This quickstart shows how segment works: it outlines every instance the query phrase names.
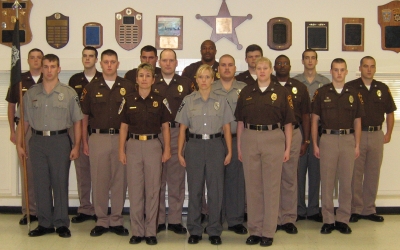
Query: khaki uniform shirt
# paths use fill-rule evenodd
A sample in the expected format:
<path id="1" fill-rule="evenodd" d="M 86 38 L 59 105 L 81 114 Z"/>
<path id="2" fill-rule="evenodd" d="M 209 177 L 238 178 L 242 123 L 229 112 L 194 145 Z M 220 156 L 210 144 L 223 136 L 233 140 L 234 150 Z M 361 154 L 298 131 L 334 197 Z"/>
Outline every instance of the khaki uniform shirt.
<path id="1" fill-rule="evenodd" d="M 82 119 L 83 117 L 80 106 L 80 102 L 76 92 L 71 87 L 59 82 L 49 94 L 47 94 L 43 87 L 43 83 L 36 84 L 31 87 L 24 96 L 24 118 L 26 122 L 28 122 L 33 129 L 41 131 L 57 131 L 69 128 L 76 122 Z"/>
<path id="2" fill-rule="evenodd" d="M 215 134 L 221 132 L 224 125 L 233 121 L 234 117 L 227 101 L 225 97 L 217 95 L 211 92 L 208 99 L 205 102 L 198 91 L 196 91 L 185 97 L 178 111 L 175 121 L 183 124 L 188 127 L 190 133 L 199 134 Z"/>
<path id="3" fill-rule="evenodd" d="M 224 96 L 227 100 L 231 110 L 232 114 L 234 114 L 236 107 L 239 95 L 242 89 L 246 86 L 247 86 L 246 83 L 234 80 L 232 84 L 232 87 L 228 90 L 225 89 L 222 84 L 220 80 L 218 80 L 213 83 L 212 88 L 213 93 L 218 94 L 216 95 Z M 237 125 L 237 121 L 232 121 L 231 124 L 231 132 L 232 134 L 236 134 Z"/>
<path id="4" fill-rule="evenodd" d="M 308 82 L 304 75 L 304 72 L 303 74 L 299 74 L 294 77 L 293 78 L 303 83 L 307 87 L 309 94 L 309 96 L 310 100 L 313 96 L 316 90 L 324 85 L 329 84 L 331 81 L 327 78 L 324 76 L 320 74 L 316 74 L 315 78 L 314 79 L 311 83 Z"/>

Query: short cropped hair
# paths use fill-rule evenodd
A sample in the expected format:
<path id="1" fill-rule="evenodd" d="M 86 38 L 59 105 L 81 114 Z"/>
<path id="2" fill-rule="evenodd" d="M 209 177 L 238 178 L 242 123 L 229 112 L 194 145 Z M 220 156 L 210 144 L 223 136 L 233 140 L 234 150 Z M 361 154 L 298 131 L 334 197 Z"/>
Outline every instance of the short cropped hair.
<path id="1" fill-rule="evenodd" d="M 60 61 L 58 56 L 54 54 L 47 54 L 43 56 L 42 59 L 42 66 L 44 61 L 45 60 L 49 60 L 47 61 L 53 62 L 55 61 L 56 62 L 58 67 L 60 66 Z"/>
<path id="2" fill-rule="evenodd" d="M 347 70 L 347 65 L 346 61 L 342 58 L 336 58 L 332 61 L 331 66 L 331 70 L 332 68 L 334 63 L 344 63 L 346 67 Z"/>
<path id="3" fill-rule="evenodd" d="M 155 56 L 157 56 L 157 50 L 154 46 L 148 45 L 144 46 L 142 49 L 141 47 L 140 54 L 141 56 L 142 54 L 143 51 L 148 52 L 154 52 Z"/>
<path id="4" fill-rule="evenodd" d="M 247 58 L 247 54 L 250 52 L 256 51 L 260 51 L 261 52 L 261 56 L 263 56 L 263 51 L 261 47 L 259 45 L 255 44 L 252 44 L 250 45 L 246 48 L 245 55 Z"/>
<path id="5" fill-rule="evenodd" d="M 313 49 L 309 49 L 311 48 L 307 49 L 302 53 L 302 60 L 304 60 L 304 54 L 307 52 L 314 52 L 316 56 L 316 59 L 318 59 L 318 55 L 316 51 Z"/>
<path id="6" fill-rule="evenodd" d="M 114 50 L 108 49 L 106 50 L 101 53 L 101 59 L 102 59 L 104 55 L 111 56 L 116 56 L 116 57 L 118 61 L 118 56 L 116 52 Z"/>
<path id="7" fill-rule="evenodd" d="M 95 58 L 98 58 L 98 53 L 97 49 L 92 46 L 86 46 L 82 51 L 83 54 L 83 51 L 88 50 L 94 51 L 95 53 Z"/>
<path id="8" fill-rule="evenodd" d="M 261 58 L 257 59 L 255 63 L 256 67 L 257 67 L 258 64 L 263 63 L 263 62 L 268 64 L 270 68 L 272 68 L 272 64 L 270 60 L 268 58 L 264 57 L 259 57 Z"/>
<path id="9" fill-rule="evenodd" d="M 152 77 L 154 78 L 155 74 L 155 70 L 153 66 L 154 65 L 152 65 L 148 63 L 142 63 L 138 66 L 137 70 L 136 75 L 137 78 L 140 70 L 141 69 L 146 70 L 151 72 Z"/>
<path id="10" fill-rule="evenodd" d="M 202 64 L 204 65 L 201 65 L 198 69 L 196 73 L 196 78 L 202 74 L 203 72 L 208 71 L 209 71 L 212 78 L 214 78 L 214 71 L 211 66 L 207 64 Z"/>

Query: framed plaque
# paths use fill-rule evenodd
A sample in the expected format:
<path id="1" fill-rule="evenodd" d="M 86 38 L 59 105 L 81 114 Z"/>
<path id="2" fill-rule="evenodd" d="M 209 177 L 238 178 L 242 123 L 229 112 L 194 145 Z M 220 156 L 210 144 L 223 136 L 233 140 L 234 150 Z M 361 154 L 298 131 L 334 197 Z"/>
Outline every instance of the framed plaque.
<path id="1" fill-rule="evenodd" d="M 364 51 L 364 18 L 342 18 L 342 51 L 360 51 L 360 52 Z"/>
<path id="2" fill-rule="evenodd" d="M 91 23 L 86 23 L 83 27 L 83 47 L 90 46 L 97 48 L 100 48 L 103 44 L 103 26 L 99 23 L 93 22 L 89 22 Z"/>
<path id="3" fill-rule="evenodd" d="M 16 0 L 2 0 L 0 3 L 1 32 L 0 35 L 0 43 L 7 46 L 12 47 L 12 42 L 14 30 L 16 19 L 16 10 L 12 8 Z M 23 1 L 20 1 L 20 7 L 18 11 L 19 15 L 19 35 L 20 45 L 24 45 L 30 43 L 32 40 L 32 33 L 29 22 L 30 14 L 31 10 L 33 6 L 31 0 L 27 0 Z"/>
<path id="4" fill-rule="evenodd" d="M 162 49 L 169 48 L 179 50 L 183 50 L 183 16 L 162 16 L 156 15 L 156 39 L 155 44 L 157 49 Z"/>
<path id="5" fill-rule="evenodd" d="M 305 25 L 305 48 L 308 49 L 313 49 L 317 51 L 328 51 L 329 49 L 329 31 L 328 22 L 306 22 Z"/>
<path id="6" fill-rule="evenodd" d="M 271 49 L 278 50 L 285 50 L 289 48 L 292 44 L 292 24 L 290 20 L 286 18 L 281 17 L 277 17 L 269 20 L 268 25 L 268 45 Z"/>
<path id="7" fill-rule="evenodd" d="M 115 13 L 115 35 L 117 42 L 120 46 L 126 50 L 132 50 L 138 46 L 142 39 L 142 14 L 129 7 L 119 12 Z"/>
<path id="8" fill-rule="evenodd" d="M 383 50 L 391 50 L 398 53 L 400 52 L 400 1 L 393 1 L 389 3 L 378 7 L 378 22 L 381 27 L 381 46 Z"/>
<path id="9" fill-rule="evenodd" d="M 54 13 L 53 15 L 46 17 L 46 39 L 49 45 L 54 48 L 58 49 L 62 48 L 67 45 L 67 44 L 69 40 L 69 17 L 64 15 L 60 13 Z"/>

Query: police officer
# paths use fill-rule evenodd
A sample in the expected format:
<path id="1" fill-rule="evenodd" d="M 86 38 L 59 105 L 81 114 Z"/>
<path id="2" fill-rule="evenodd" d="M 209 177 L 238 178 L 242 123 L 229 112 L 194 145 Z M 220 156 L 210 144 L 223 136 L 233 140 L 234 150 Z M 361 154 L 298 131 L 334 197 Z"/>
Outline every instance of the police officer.
<path id="1" fill-rule="evenodd" d="M 361 118 L 364 114 L 361 95 L 353 88 L 349 86 L 345 86 L 345 76 L 348 74 L 346 62 L 341 58 L 337 58 L 332 61 L 331 66 L 332 83 L 319 88 L 315 93 L 312 102 L 312 135 L 315 157 L 320 158 L 321 168 L 321 189 L 323 225 L 320 232 L 323 234 L 329 234 L 335 229 L 344 234 L 350 234 L 351 230 L 348 225 L 351 212 L 351 186 L 354 164 L 354 159 L 358 157 L 360 153 Z M 333 199 L 333 191 L 337 174 L 339 182 L 339 206 L 336 212 L 336 221 L 335 219 Z M 321 120 L 322 130 L 322 135 L 318 146 L 317 140 L 318 130 L 318 121 Z"/>
<path id="2" fill-rule="evenodd" d="M 278 221 L 278 229 L 284 230 L 290 234 L 296 234 L 298 231 L 295 225 L 297 217 L 297 195 L 298 197 L 297 173 L 299 156 L 304 154 L 307 149 L 309 142 L 302 139 L 302 133 L 305 138 L 309 138 L 310 132 L 310 100 L 306 85 L 290 77 L 290 71 L 291 67 L 289 58 L 284 55 L 279 55 L 275 60 L 274 68 L 276 73 L 276 77 L 280 84 L 286 88 L 292 97 L 296 122 L 293 123 L 293 130 L 291 147 L 290 152 L 290 159 L 282 164 L 282 171 L 280 197 L 280 201 Z M 301 129 L 298 125 L 302 124 Z"/>
<path id="3" fill-rule="evenodd" d="M 187 225 L 190 236 L 188 240 L 188 244 L 197 244 L 202 238 L 203 228 L 201 224 L 201 199 L 205 181 L 208 189 L 209 220 L 205 231 L 209 234 L 209 241 L 214 245 L 218 245 L 222 243 L 220 236 L 222 232 L 221 217 L 222 202 L 223 198 L 224 166 L 230 163 L 232 155 L 232 148 L 230 124 L 234 119 L 228 103 L 224 97 L 214 94 L 211 90 L 214 72 L 211 66 L 204 64 L 197 70 L 196 79 L 200 91 L 196 91 L 185 97 L 179 109 L 175 120 L 180 123 L 180 130 L 178 140 L 178 154 L 179 160 L 182 166 L 186 167 L 189 193 L 189 201 Z M 185 131 L 189 127 L 189 140 L 186 145 L 185 150 L 185 157 L 183 157 L 183 147 L 185 140 Z M 221 139 L 223 129 L 226 146 L 226 150 Z"/>
<path id="4" fill-rule="evenodd" d="M 72 217 L 71 222 L 74 223 L 80 223 L 89 220 L 95 220 L 97 219 L 95 215 L 94 208 L 91 202 L 91 187 L 92 185 L 90 171 L 90 166 L 89 157 L 83 153 L 83 143 L 80 144 L 80 156 L 74 161 L 75 165 L 78 193 L 80 204 L 77 211 L 78 212 L 77 216 Z M 94 81 L 100 78 L 102 74 L 96 70 L 96 64 L 98 60 L 98 54 L 97 49 L 91 46 L 86 46 L 82 52 L 82 63 L 84 67 L 84 71 L 73 75 L 69 81 L 69 86 L 75 89 L 79 97 L 81 97 L 83 89 L 89 82 Z M 72 130 L 69 131 L 72 135 Z"/>
<path id="5" fill-rule="evenodd" d="M 171 157 L 170 148 L 170 132 L 169 123 L 172 119 L 172 117 L 167 99 L 151 91 L 151 87 L 154 82 L 154 69 L 151 64 L 144 63 L 138 66 L 136 82 L 138 83 L 138 92 L 132 93 L 126 96 L 125 103 L 121 112 L 121 121 L 119 145 L 119 159 L 123 165 L 127 165 L 127 170 L 128 186 L 130 205 L 130 212 L 132 236 L 130 240 L 130 244 L 135 244 L 140 243 L 144 236 L 148 245 L 153 245 L 157 244 L 156 234 L 157 232 L 157 218 L 158 212 L 161 181 L 162 165 Z M 163 142 L 162 146 L 159 140 L 158 135 L 162 126 Z M 125 151 L 125 144 L 127 135 L 129 139 L 126 145 L 126 154 Z"/>
<path id="6" fill-rule="evenodd" d="M 22 94 L 24 95 L 29 88 L 37 83 L 42 82 L 42 69 L 41 65 L 43 53 L 40 49 L 34 48 L 29 51 L 28 56 L 29 71 L 21 74 Z M 19 84 L 15 84 L 12 88 L 9 89 L 5 100 L 8 102 L 8 118 L 10 129 L 10 141 L 15 144 L 16 142 L 16 132 L 15 128 L 18 123 L 15 116 L 16 106 L 20 104 Z M 30 217 L 30 222 L 37 221 L 36 210 L 36 205 L 34 192 L 34 188 L 32 166 L 30 158 L 26 158 L 26 162 L 28 187 L 29 209 Z M 28 221 L 26 207 L 25 181 L 22 181 L 22 210 L 23 216 L 18 223 L 21 225 L 26 225 Z M 31 130 L 28 130 L 24 140 L 28 141 L 31 137 Z M 26 142 L 26 149 L 29 153 L 29 144 Z M 22 180 L 24 175 L 24 171 L 21 171 Z"/>
<path id="7" fill-rule="evenodd" d="M 302 220 L 306 219 L 322 222 L 322 218 L 319 207 L 320 187 L 320 164 L 319 159 L 314 156 L 313 151 L 313 146 L 310 142 L 310 138 L 303 134 L 303 142 L 308 143 L 309 145 L 304 155 L 300 156 L 298 171 L 298 200 L 297 219 Z M 306 49 L 302 54 L 302 63 L 304 66 L 304 72 L 295 76 L 294 79 L 298 80 L 304 84 L 307 87 L 310 100 L 316 90 L 326 84 L 330 83 L 329 79 L 322 75 L 317 73 L 316 66 L 318 63 L 318 56 L 316 51 L 312 49 Z M 306 177 L 308 174 L 308 201 L 306 206 L 305 197 Z M 319 142 L 319 134 L 317 139 Z"/>
<path id="8" fill-rule="evenodd" d="M 216 47 L 214 42 L 210 40 L 205 40 L 201 45 L 200 51 L 201 53 L 201 60 L 197 62 L 193 63 L 183 69 L 182 76 L 188 77 L 192 82 L 193 89 L 197 89 L 198 90 L 199 88 L 197 84 L 196 77 L 198 68 L 202 65 L 205 64 L 209 65 L 213 70 L 215 79 L 217 80 L 219 79 L 218 68 L 219 63 L 215 60 L 215 56 L 217 52 Z"/>
<path id="9" fill-rule="evenodd" d="M 248 85 L 241 91 L 236 108 L 235 115 L 238 122 L 237 128 L 238 148 L 238 155 L 243 164 L 246 187 L 248 221 L 247 223 L 250 235 L 245 243 L 251 245 L 260 243 L 261 246 L 271 246 L 276 229 L 276 222 L 278 218 L 280 185 L 281 181 L 282 165 L 282 161 L 286 162 L 289 158 L 292 136 L 292 123 L 295 122 L 292 100 L 286 89 L 276 82 L 271 81 L 272 65 L 269 59 L 262 57 L 256 61 L 257 80 L 259 84 Z M 284 126 L 284 134 L 282 131 L 280 126 Z"/>
<path id="10" fill-rule="evenodd" d="M 79 149 L 81 133 L 81 120 L 83 116 L 80 107 L 79 98 L 74 90 L 70 87 L 59 82 L 58 75 L 61 70 L 58 57 L 53 54 L 46 54 L 42 60 L 42 64 L 43 82 L 32 86 L 27 92 L 24 98 L 24 123 L 17 126 L 24 126 L 26 131 L 30 125 L 32 132 L 32 136 L 29 142 L 29 156 L 32 162 L 34 179 L 36 201 L 38 209 L 37 213 L 39 222 L 39 226 L 35 229 L 29 232 L 29 236 L 33 237 L 55 232 L 54 227 L 56 227 L 56 231 L 60 237 L 70 237 L 68 210 L 68 185 L 70 162 L 79 156 Z M 20 159 L 27 156 L 22 147 L 22 134 L 18 133 L 17 149 Z M 66 130 L 73 125 L 76 145 L 71 149 L 71 141 Z"/>
<path id="11" fill-rule="evenodd" d="M 243 168 L 241 161 L 239 161 L 237 153 L 237 143 L 236 132 L 237 124 L 236 120 L 231 122 L 232 144 L 232 160 L 225 168 L 224 192 L 223 211 L 223 216 L 225 217 L 228 224 L 228 230 L 233 231 L 238 234 L 247 234 L 247 229 L 243 226 L 245 209 L 245 188 Z M 236 67 L 234 58 L 230 55 L 227 54 L 220 57 L 218 71 L 220 74 L 220 80 L 215 81 L 212 86 L 212 92 L 227 99 L 233 115 L 235 110 L 239 93 L 247 85 L 243 82 L 240 82 L 235 80 Z"/>
<path id="12" fill-rule="evenodd" d="M 141 63 L 148 63 L 152 65 L 155 70 L 155 76 L 156 76 L 160 75 L 161 71 L 160 67 L 156 67 L 156 64 L 158 60 L 157 51 L 156 47 L 149 45 L 147 45 L 140 49 L 140 59 Z M 129 80 L 134 83 L 136 83 L 137 69 L 135 68 L 131 70 L 130 70 L 125 74 L 124 78 Z"/>
<path id="13" fill-rule="evenodd" d="M 179 163 L 177 152 L 177 146 L 179 130 L 179 123 L 172 121 L 169 123 L 171 136 L 171 159 L 163 164 L 162 173 L 159 211 L 158 216 L 158 226 L 157 231 L 166 230 L 166 207 L 165 200 L 166 188 L 168 184 L 168 230 L 172 231 L 178 234 L 187 234 L 186 228 L 182 226 L 182 210 L 185 197 L 185 169 Z M 161 69 L 161 73 L 155 78 L 155 82 L 152 86 L 152 91 L 165 97 L 169 104 L 172 113 L 172 117 L 175 118 L 179 107 L 184 97 L 192 92 L 190 79 L 174 74 L 178 63 L 175 51 L 171 49 L 165 49 L 160 54 L 160 58 L 159 62 Z M 163 143 L 163 135 L 160 133 L 160 139 Z"/>
<path id="14" fill-rule="evenodd" d="M 376 207 L 375 202 L 378 189 L 380 171 L 383 155 L 383 144 L 390 142 L 394 124 L 394 111 L 397 109 L 389 89 L 386 84 L 373 79 L 376 69 L 376 63 L 374 58 L 370 56 L 366 56 L 361 59 L 359 69 L 361 73 L 361 77 L 346 84 L 353 87 L 362 94 L 363 98 L 366 116 L 362 118 L 362 127 L 360 147 L 360 157 L 356 159 L 354 169 L 352 183 L 352 202 L 350 222 L 357 222 L 359 218 L 366 219 L 377 222 L 383 222 L 384 218 L 376 213 Z M 386 116 L 386 124 L 387 130 L 385 135 L 382 131 L 382 124 L 385 119 L 384 113 Z"/>
<path id="15" fill-rule="evenodd" d="M 119 161 L 118 149 L 119 141 L 119 129 L 121 121 L 119 110 L 123 105 L 125 95 L 129 94 L 135 91 L 134 84 L 128 80 L 121 78 L 117 76 L 117 70 L 119 65 L 117 52 L 109 49 L 102 52 L 100 65 L 102 69 L 102 77 L 97 80 L 87 84 L 83 91 L 81 99 L 82 105 L 82 110 L 84 114 L 82 139 L 84 148 L 84 153 L 89 156 L 91 171 L 93 194 L 93 201 L 96 215 L 98 219 L 96 225 L 90 232 L 90 236 L 99 236 L 106 232 L 110 231 L 122 236 L 130 235 L 127 229 L 123 227 L 123 223 L 122 210 L 124 205 L 126 193 L 126 168 Z M 90 122 L 90 129 L 91 135 L 87 141 L 87 126 Z M 109 198 L 111 201 L 111 214 L 108 216 L 108 208 Z"/>
<path id="16" fill-rule="evenodd" d="M 257 83 L 257 77 L 255 68 L 255 64 L 256 60 L 262 57 L 263 53 L 262 48 L 258 45 L 254 44 L 247 46 L 245 53 L 245 60 L 248 65 L 248 70 L 242 72 L 236 76 L 236 80 L 244 82 L 247 84 L 253 84 Z"/>

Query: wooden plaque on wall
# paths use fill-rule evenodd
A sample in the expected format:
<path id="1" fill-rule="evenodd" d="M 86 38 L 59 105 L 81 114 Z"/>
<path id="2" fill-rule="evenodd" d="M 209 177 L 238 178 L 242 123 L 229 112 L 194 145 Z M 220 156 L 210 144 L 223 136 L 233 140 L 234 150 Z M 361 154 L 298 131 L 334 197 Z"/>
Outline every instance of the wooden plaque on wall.
<path id="1" fill-rule="evenodd" d="M 360 52 L 364 51 L 364 18 L 342 18 L 342 51 L 360 51 Z"/>
<path id="2" fill-rule="evenodd" d="M 12 47 L 12 41 L 16 19 L 16 12 L 13 6 L 16 0 L 2 0 L 0 4 L 0 19 L 1 24 L 0 43 L 7 46 Z M 30 43 L 32 40 L 32 33 L 29 22 L 30 14 L 33 5 L 31 0 L 26 0 L 24 1 L 20 1 L 21 8 L 19 10 L 19 35 L 20 45 L 24 45 Z"/>
<path id="3" fill-rule="evenodd" d="M 49 45 L 54 48 L 59 49 L 60 49 L 67 45 L 67 44 L 69 40 L 69 17 L 64 15 L 60 13 L 54 13 L 53 15 L 46 17 L 46 39 Z"/>
<path id="4" fill-rule="evenodd" d="M 329 29 L 328 22 L 306 22 L 305 25 L 305 48 L 308 49 L 313 49 L 317 51 L 325 51 L 329 50 Z"/>
<path id="5" fill-rule="evenodd" d="M 271 49 L 278 50 L 285 50 L 289 48 L 292 44 L 292 24 L 290 20 L 286 18 L 282 17 L 277 17 L 269 20 L 268 25 L 268 45 Z"/>
<path id="6" fill-rule="evenodd" d="M 90 46 L 97 48 L 100 48 L 103 44 L 103 26 L 99 23 L 93 22 L 89 22 L 91 23 L 86 23 L 83 27 L 83 47 Z"/>
<path id="7" fill-rule="evenodd" d="M 390 50 L 394 51 L 398 53 L 400 52 L 400 1 L 393 1 L 385 5 L 378 6 L 378 22 L 381 27 L 381 46 L 383 50 Z"/>
<path id="8" fill-rule="evenodd" d="M 126 50 L 132 50 L 138 46 L 142 39 L 142 13 L 140 13 L 129 7 L 119 12 L 115 13 L 115 37 L 119 45 Z"/>
<path id="9" fill-rule="evenodd" d="M 183 16 L 162 16 L 156 15 L 156 39 L 155 44 L 157 49 L 164 49 L 168 48 L 176 50 L 183 50 Z"/>

